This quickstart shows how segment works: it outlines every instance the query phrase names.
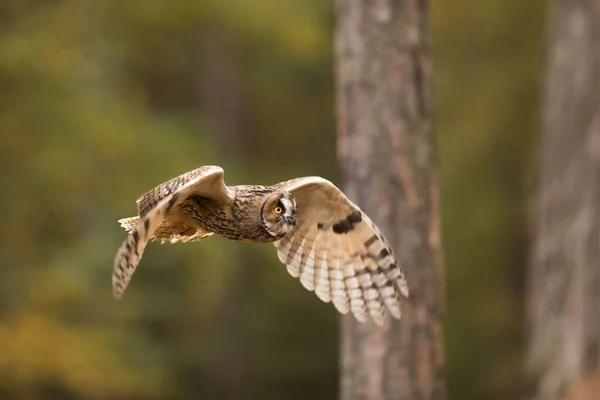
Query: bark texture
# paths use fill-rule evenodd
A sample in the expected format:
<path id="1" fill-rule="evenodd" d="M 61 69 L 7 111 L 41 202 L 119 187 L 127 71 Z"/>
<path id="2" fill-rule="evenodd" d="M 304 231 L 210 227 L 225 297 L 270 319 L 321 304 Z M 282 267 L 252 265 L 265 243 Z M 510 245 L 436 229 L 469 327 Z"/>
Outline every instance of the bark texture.
<path id="1" fill-rule="evenodd" d="M 428 18 L 428 2 L 424 0 L 337 0 L 336 55 L 337 66 L 338 150 L 345 190 L 379 226 L 390 241 L 408 277 L 411 297 L 402 304 L 403 316 L 401 321 L 390 321 L 380 328 L 371 323 L 361 324 L 346 315 L 342 320 L 341 377 L 341 400 L 366 399 L 422 400 L 445 398 L 443 333 L 444 295 L 435 139 L 432 122 L 430 73 L 431 69 Z"/>
<path id="2" fill-rule="evenodd" d="M 569 392 L 571 388 L 598 368 L 600 359 L 600 0 L 555 0 L 551 14 L 547 83 L 543 109 L 543 129 L 541 141 L 541 164 L 534 225 L 534 244 L 528 282 L 528 367 L 534 400 L 556 399 Z M 588 399 L 574 394 L 571 399 Z"/>

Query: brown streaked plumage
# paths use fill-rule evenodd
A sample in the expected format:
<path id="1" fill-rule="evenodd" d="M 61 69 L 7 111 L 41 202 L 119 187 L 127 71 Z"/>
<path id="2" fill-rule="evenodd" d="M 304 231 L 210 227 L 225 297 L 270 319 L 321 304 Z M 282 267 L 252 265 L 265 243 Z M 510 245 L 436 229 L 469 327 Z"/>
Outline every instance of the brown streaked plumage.
<path id="1" fill-rule="evenodd" d="M 114 297 L 121 298 L 142 256 L 145 247 L 149 241 L 178 242 L 199 241 L 213 234 L 217 234 L 233 240 L 274 244 L 279 258 L 292 276 L 297 277 L 305 288 L 316 293 L 321 300 L 333 303 L 338 311 L 345 314 L 351 312 L 357 320 L 364 322 L 370 318 L 380 326 L 383 322 L 386 309 L 395 318 L 400 318 L 400 295 L 408 296 L 408 288 L 405 276 L 391 248 L 377 227 L 359 207 L 351 201 L 332 183 L 320 177 L 306 177 L 289 180 L 270 186 L 248 185 L 227 187 L 223 180 L 223 169 L 217 166 L 204 166 L 164 182 L 137 199 L 138 216 L 118 220 L 129 233 L 115 257 L 113 275 Z"/>

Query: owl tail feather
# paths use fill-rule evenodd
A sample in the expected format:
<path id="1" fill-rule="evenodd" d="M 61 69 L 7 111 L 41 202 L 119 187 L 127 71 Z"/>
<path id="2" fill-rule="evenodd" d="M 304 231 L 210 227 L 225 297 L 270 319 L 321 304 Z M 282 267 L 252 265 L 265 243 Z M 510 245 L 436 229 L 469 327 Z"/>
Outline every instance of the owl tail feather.
<path id="1" fill-rule="evenodd" d="M 135 228 L 138 223 L 140 219 L 138 215 L 135 217 L 124 218 L 119 220 L 118 221 L 125 230 L 129 232 L 130 231 L 134 228 Z"/>

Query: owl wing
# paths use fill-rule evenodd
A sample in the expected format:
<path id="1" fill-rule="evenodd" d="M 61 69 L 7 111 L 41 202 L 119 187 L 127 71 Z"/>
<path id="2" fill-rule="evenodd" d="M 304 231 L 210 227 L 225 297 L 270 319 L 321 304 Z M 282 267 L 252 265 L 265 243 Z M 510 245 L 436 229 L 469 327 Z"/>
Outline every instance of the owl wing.
<path id="1" fill-rule="evenodd" d="M 199 227 L 193 228 L 193 232 L 181 232 L 181 228 L 176 231 L 172 228 L 172 223 L 169 222 L 168 219 L 164 219 L 162 223 L 157 228 L 154 233 L 150 237 L 149 242 L 160 240 L 161 244 L 168 243 L 183 243 L 200 241 L 213 234 L 213 233 Z M 132 231 L 136 227 L 140 220 L 139 215 L 134 217 L 123 218 L 116 221 L 128 232 Z"/>
<path id="2" fill-rule="evenodd" d="M 364 323 L 370 316 L 378 325 L 382 325 L 386 307 L 394 318 L 400 318 L 400 293 L 407 297 L 409 292 L 405 276 L 390 246 L 378 228 L 361 209 L 346 197 L 343 192 L 328 180 L 318 177 L 306 177 L 280 183 L 278 186 L 294 195 L 296 201 L 297 223 L 294 229 L 281 239 L 275 242 L 279 260 L 286 265 L 289 273 L 294 277 L 298 277 L 305 288 L 316 293 L 319 298 L 325 302 L 332 302 L 338 311 L 346 315 L 350 310 L 357 320 Z"/>
<path id="3" fill-rule="evenodd" d="M 117 252 L 114 261 L 112 280 L 114 298 L 120 298 L 125 290 L 142 256 L 144 250 L 149 240 L 170 211 L 191 195 L 199 195 L 213 199 L 218 203 L 224 204 L 232 201 L 231 196 L 223 180 L 223 169 L 217 166 L 204 166 L 176 177 L 158 186 L 154 189 L 141 196 L 137 203 L 140 210 L 140 216 L 136 226 L 130 230 L 127 238 Z"/>
<path id="4" fill-rule="evenodd" d="M 143 217 L 151 210 L 157 206 L 159 202 L 179 190 L 188 185 L 199 192 L 189 192 L 191 193 L 205 195 L 212 198 L 229 200 L 230 195 L 223 180 L 223 168 L 216 166 L 203 166 L 196 169 L 180 175 L 169 180 L 161 184 L 140 196 L 136 201 L 139 216 Z M 183 200 L 181 196 L 178 197 Z"/>

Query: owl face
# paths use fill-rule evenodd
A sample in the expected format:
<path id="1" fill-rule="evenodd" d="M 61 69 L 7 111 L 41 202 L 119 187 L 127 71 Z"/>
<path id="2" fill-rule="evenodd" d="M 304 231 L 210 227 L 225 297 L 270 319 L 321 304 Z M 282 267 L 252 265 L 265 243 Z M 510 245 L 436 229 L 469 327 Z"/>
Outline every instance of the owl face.
<path id="1" fill-rule="evenodd" d="M 285 235 L 295 227 L 296 223 L 296 203 L 294 197 L 289 192 L 281 191 L 268 195 L 263 202 L 261 213 L 263 223 L 268 232 L 272 235 L 278 237 Z"/>

